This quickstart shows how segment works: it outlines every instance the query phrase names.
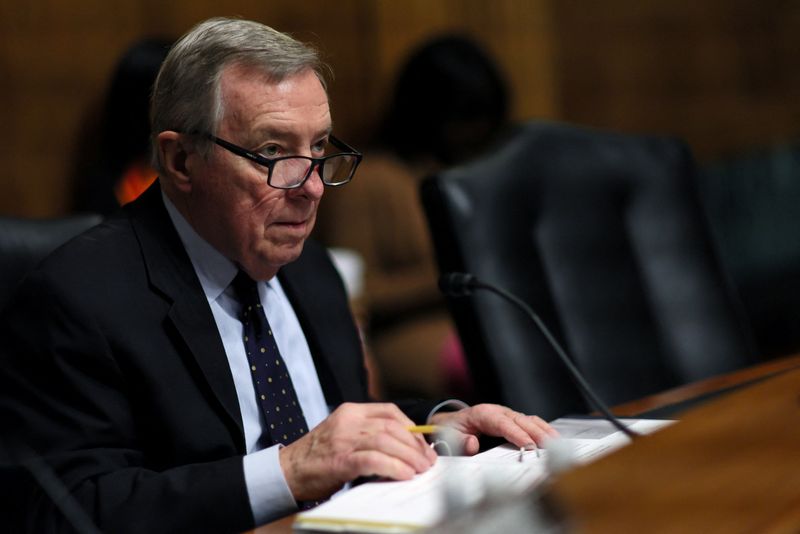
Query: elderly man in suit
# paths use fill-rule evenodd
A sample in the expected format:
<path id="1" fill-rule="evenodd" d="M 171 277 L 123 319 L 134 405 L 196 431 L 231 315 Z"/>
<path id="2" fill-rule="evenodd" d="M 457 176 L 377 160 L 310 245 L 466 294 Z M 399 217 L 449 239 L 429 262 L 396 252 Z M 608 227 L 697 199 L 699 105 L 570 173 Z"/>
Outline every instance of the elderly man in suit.
<path id="1" fill-rule="evenodd" d="M 449 425 L 461 432 L 467 454 L 478 450 L 477 434 L 499 435 L 519 445 L 541 441 L 554 431 L 543 421 L 493 404 L 437 412 L 435 402 L 375 403 L 368 398 L 361 345 L 340 279 L 323 248 L 308 239 L 324 188 L 350 181 L 362 156 L 333 135 L 323 66 L 314 50 L 267 26 L 239 19 L 211 19 L 196 26 L 173 47 L 158 76 L 152 102 L 153 139 L 160 179 L 136 201 L 56 252 L 28 276 L 3 320 L 0 399 L 3 433 L 45 459 L 90 518 L 107 532 L 239 532 L 323 500 L 357 477 L 375 475 L 404 481 L 431 467 L 436 457 L 422 438 L 407 431 L 416 421 Z M 47 499 L 33 491 L 26 503 L 26 529 L 59 530 L 66 522 Z"/>

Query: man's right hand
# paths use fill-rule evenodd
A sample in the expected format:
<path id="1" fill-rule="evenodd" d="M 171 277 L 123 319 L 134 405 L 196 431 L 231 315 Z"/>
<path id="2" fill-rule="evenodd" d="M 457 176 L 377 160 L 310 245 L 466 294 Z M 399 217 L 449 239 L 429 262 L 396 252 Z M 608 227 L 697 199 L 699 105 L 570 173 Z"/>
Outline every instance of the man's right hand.
<path id="1" fill-rule="evenodd" d="M 331 415 L 305 436 L 280 450 L 280 464 L 291 492 L 297 501 L 315 500 L 328 497 L 348 482 L 362 476 L 377 476 L 398 480 L 406 480 L 430 468 L 436 460 L 436 454 L 427 444 L 422 436 L 407 431 L 414 424 L 395 404 L 381 403 L 356 404 L 347 402 L 338 407 Z"/>

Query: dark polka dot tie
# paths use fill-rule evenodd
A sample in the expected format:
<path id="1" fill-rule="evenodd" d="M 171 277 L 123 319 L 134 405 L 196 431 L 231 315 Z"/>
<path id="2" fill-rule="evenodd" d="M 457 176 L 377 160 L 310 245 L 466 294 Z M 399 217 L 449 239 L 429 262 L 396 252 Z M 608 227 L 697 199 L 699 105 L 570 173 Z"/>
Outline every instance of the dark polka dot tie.
<path id="1" fill-rule="evenodd" d="M 258 401 L 263 413 L 272 444 L 281 444 L 288 445 L 309 431 L 287 368 L 278 348 L 270 326 L 260 301 L 256 283 L 244 271 L 239 271 L 232 284 L 237 299 L 241 305 L 240 318 L 243 324 L 243 338 Z"/>

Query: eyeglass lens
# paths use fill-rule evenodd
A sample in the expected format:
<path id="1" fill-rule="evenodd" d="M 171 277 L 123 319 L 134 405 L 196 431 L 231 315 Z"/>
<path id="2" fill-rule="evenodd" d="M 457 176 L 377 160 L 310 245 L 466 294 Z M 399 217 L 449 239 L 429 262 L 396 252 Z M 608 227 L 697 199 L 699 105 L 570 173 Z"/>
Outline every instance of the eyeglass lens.
<path id="1" fill-rule="evenodd" d="M 276 161 L 272 169 L 271 184 L 275 187 L 294 187 L 303 182 L 309 172 L 310 161 L 305 158 L 288 158 Z M 353 172 L 356 162 L 356 157 L 346 154 L 337 154 L 326 158 L 322 163 L 320 171 L 322 180 L 325 184 L 338 185 L 349 181 Z"/>

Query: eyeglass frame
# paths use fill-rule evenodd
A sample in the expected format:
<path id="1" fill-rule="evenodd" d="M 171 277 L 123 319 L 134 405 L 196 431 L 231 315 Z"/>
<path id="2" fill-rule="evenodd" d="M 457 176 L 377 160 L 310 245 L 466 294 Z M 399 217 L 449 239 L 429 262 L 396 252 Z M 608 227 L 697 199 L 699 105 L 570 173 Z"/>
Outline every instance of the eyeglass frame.
<path id="1" fill-rule="evenodd" d="M 256 152 L 249 150 L 209 133 L 201 134 L 214 143 L 234 154 L 247 159 L 267 168 L 267 184 L 271 187 L 284 190 L 296 189 L 302 187 L 318 166 L 321 172 L 326 160 L 340 156 L 355 156 L 355 162 L 346 181 L 335 183 L 326 183 L 323 178 L 324 173 L 320 172 L 320 177 L 324 186 L 331 187 L 343 186 L 351 181 L 364 155 L 348 144 L 332 135 L 327 140 L 336 148 L 345 151 L 320 157 L 314 157 L 293 155 L 268 158 Z M 311 162 L 305 176 L 298 184 L 286 187 L 272 185 L 272 175 L 274 166 L 277 162 L 286 159 L 304 159 Z"/>

